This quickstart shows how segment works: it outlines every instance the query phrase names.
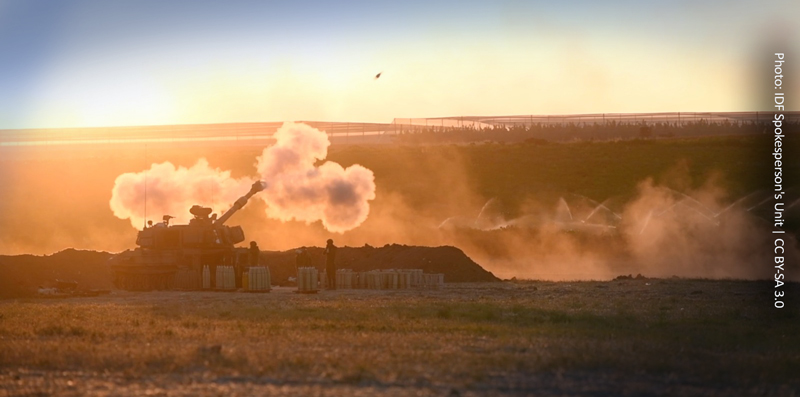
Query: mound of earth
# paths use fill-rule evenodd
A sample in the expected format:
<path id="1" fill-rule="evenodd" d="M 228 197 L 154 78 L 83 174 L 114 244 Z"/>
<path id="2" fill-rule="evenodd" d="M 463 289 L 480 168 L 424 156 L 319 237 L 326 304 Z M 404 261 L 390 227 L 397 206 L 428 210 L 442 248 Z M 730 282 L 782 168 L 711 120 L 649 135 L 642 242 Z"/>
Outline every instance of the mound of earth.
<path id="1" fill-rule="evenodd" d="M 350 269 L 356 271 L 363 271 L 387 269 L 421 269 L 426 273 L 439 273 L 444 274 L 445 282 L 492 282 L 500 280 L 491 273 L 473 261 L 460 249 L 450 246 L 433 247 L 411 246 L 393 244 L 380 247 L 374 247 L 367 245 L 360 247 L 340 247 L 337 252 L 336 261 L 337 269 Z M 263 263 L 269 266 L 272 278 L 274 284 L 282 285 L 288 282 L 288 278 L 296 276 L 295 250 L 278 252 L 270 251 L 262 253 Z M 320 270 L 325 270 L 325 263 L 324 248 L 316 247 L 305 247 L 312 256 L 312 264 Z"/>
<path id="2" fill-rule="evenodd" d="M 0 298 L 35 296 L 39 287 L 49 288 L 56 285 L 56 280 L 78 282 L 78 290 L 99 289 L 107 290 L 113 288 L 108 260 L 113 253 L 68 249 L 51 255 L 43 256 L 26 255 L 10 256 L 0 256 Z M 421 269 L 426 273 L 443 273 L 446 282 L 492 282 L 500 280 L 478 265 L 459 249 L 451 246 L 433 247 L 409 246 L 392 244 L 377 248 L 367 245 L 360 247 L 340 247 L 336 257 L 337 268 L 358 271 L 385 269 Z M 296 277 L 295 249 L 286 251 L 262 251 L 262 264 L 269 266 L 274 285 L 288 285 L 290 277 Z M 306 247 L 312 257 L 312 264 L 320 270 L 325 268 L 324 247 Z"/>
<path id="3" fill-rule="evenodd" d="M 112 289 L 109 269 L 106 262 L 113 255 L 107 252 L 85 251 L 69 249 L 47 256 L 20 255 L 16 256 L 0 256 L 0 298 L 33 296 L 37 293 L 38 287 L 55 287 L 56 280 L 73 281 L 77 282 L 79 290 L 96 289 Z"/>

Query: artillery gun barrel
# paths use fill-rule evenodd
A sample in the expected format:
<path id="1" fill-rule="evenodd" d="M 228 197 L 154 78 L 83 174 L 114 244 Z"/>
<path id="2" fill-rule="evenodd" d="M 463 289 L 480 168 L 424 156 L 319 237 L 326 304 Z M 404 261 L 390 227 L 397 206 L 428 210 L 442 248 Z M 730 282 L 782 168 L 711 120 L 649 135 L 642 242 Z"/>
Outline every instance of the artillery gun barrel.
<path id="1" fill-rule="evenodd" d="M 252 196 L 266 188 L 266 183 L 262 181 L 257 181 L 253 183 L 253 184 L 249 192 L 243 196 L 236 200 L 233 206 L 215 221 L 214 222 L 214 226 L 220 226 L 224 224 L 229 218 L 239 210 L 244 207 L 248 201 Z"/>

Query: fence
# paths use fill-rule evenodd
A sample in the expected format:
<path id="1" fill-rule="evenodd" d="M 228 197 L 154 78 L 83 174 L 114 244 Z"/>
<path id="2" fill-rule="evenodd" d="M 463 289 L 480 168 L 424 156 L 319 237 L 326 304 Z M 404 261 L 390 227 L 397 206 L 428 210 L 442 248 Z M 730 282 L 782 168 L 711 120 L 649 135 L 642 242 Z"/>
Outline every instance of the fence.
<path id="1" fill-rule="evenodd" d="M 472 130 L 567 126 L 579 126 L 630 125 L 645 126 L 661 124 L 680 126 L 700 123 L 737 125 L 749 123 L 760 124 L 769 122 L 774 114 L 770 112 L 665 112 L 659 113 L 615 113 L 560 115 L 471 116 L 427 118 L 396 118 L 390 123 L 298 121 L 326 132 L 334 144 L 349 143 L 392 143 L 396 136 L 435 130 Z M 250 145 L 270 142 L 274 133 L 284 123 L 280 122 L 262 123 L 241 123 L 97 128 L 37 129 L 0 130 L 0 147 L 48 145 L 164 143 L 192 143 L 237 144 Z M 800 122 L 800 111 L 784 112 L 787 122 Z"/>
<path id="2" fill-rule="evenodd" d="M 681 125 L 700 122 L 715 123 L 763 123 L 768 122 L 773 118 L 774 112 L 660 112 L 658 113 L 610 113 L 559 115 L 536 115 L 490 116 L 481 117 L 471 116 L 430 118 L 408 118 L 394 119 L 393 123 L 401 128 L 410 126 L 417 128 L 421 127 L 430 128 L 495 128 L 499 127 L 510 128 L 519 126 L 546 125 L 605 125 L 610 123 L 621 124 L 653 125 L 659 123 L 667 123 L 673 125 Z M 784 112 L 787 120 L 796 122 L 800 122 L 800 111 Z"/>

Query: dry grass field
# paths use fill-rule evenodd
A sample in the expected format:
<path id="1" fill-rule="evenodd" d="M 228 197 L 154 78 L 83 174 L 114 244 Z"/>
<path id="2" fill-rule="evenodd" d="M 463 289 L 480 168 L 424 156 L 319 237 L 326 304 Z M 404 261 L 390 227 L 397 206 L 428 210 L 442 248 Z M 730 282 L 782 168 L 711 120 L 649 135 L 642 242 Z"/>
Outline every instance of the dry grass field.
<path id="1" fill-rule="evenodd" d="M 199 292 L 120 292 L 93 298 L 10 300 L 0 301 L 0 395 L 364 395 L 464 395 L 592 395 L 681 395 L 726 396 L 759 395 L 794 396 L 800 388 L 800 325 L 796 309 L 772 310 L 769 282 L 646 279 L 603 282 L 514 282 L 475 284 L 447 284 L 443 290 L 411 290 L 381 291 L 346 290 L 307 295 L 295 294 L 290 288 L 278 288 L 267 294 Z M 800 295 L 800 288 L 792 284 L 786 294 Z"/>

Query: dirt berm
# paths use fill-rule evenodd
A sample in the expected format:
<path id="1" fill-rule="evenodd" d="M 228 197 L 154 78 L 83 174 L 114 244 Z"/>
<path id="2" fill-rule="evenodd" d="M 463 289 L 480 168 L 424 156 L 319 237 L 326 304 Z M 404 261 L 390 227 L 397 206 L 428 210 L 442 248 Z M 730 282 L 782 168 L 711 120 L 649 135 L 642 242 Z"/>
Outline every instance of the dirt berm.
<path id="1" fill-rule="evenodd" d="M 0 256 L 0 298 L 26 297 L 35 295 L 38 287 L 53 287 L 56 279 L 62 280 L 76 281 L 82 290 L 95 289 L 112 290 L 111 276 L 108 260 L 113 254 L 105 252 L 87 251 L 68 249 L 51 255 L 43 256 L 26 255 L 8 256 Z M 336 257 L 337 268 L 361 271 L 380 269 L 421 269 L 426 273 L 441 273 L 445 275 L 445 282 L 485 282 L 500 281 L 493 274 L 485 270 L 467 256 L 460 249 L 450 246 L 434 247 L 407 246 L 394 244 L 377 248 L 367 245 L 363 247 L 340 247 Z M 274 285 L 287 285 L 289 277 L 296 276 L 295 249 L 286 251 L 266 251 L 262 253 L 262 264 L 269 266 Z M 308 247 L 314 266 L 321 270 L 325 268 L 324 249 L 319 247 Z"/>
<path id="2" fill-rule="evenodd" d="M 444 273 L 445 282 L 492 282 L 500 280 L 491 273 L 473 261 L 460 249 L 450 246 L 433 247 L 411 246 L 393 244 L 380 247 L 374 247 L 367 245 L 360 247 L 340 247 L 337 252 L 336 259 L 337 269 L 350 269 L 356 271 L 364 271 L 380 269 L 421 269 L 426 273 Z M 296 275 L 295 249 L 281 252 L 267 251 L 262 253 L 262 263 L 269 266 L 273 281 L 277 285 L 283 285 L 288 282 L 288 278 Z M 325 270 L 325 263 L 324 248 L 316 247 L 306 247 L 312 257 L 312 264 L 320 270 Z"/>
<path id="3" fill-rule="evenodd" d="M 110 273 L 107 263 L 112 254 L 106 252 L 86 251 L 68 249 L 51 255 L 43 256 L 26 255 L 10 256 L 0 256 L 0 298 L 22 297 L 35 295 L 39 287 L 54 287 L 56 279 L 60 280 L 77 281 L 80 289 L 112 289 Z"/>

